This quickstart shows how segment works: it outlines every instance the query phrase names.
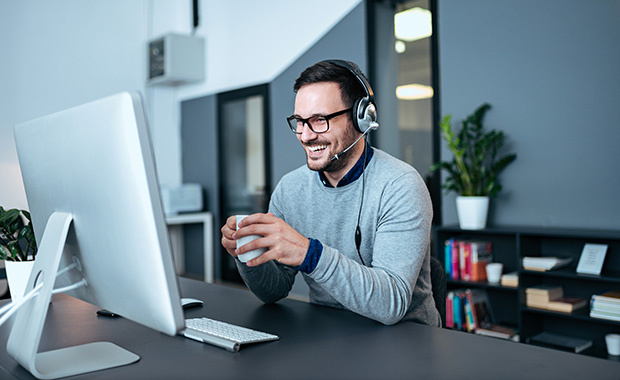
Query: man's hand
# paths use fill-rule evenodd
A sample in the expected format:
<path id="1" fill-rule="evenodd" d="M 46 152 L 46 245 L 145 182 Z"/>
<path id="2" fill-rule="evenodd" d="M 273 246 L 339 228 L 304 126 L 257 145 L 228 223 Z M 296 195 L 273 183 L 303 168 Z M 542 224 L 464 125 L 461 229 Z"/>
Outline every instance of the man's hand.
<path id="1" fill-rule="evenodd" d="M 260 265 L 268 261 L 275 260 L 283 264 L 294 266 L 298 266 L 302 264 L 305 258 L 309 244 L 309 239 L 300 234 L 281 219 L 275 217 L 271 212 L 267 214 L 253 214 L 243 219 L 240 224 L 239 230 L 235 231 L 236 227 L 236 216 L 229 217 L 226 223 L 222 228 L 222 245 L 232 257 L 260 248 L 268 248 L 267 252 L 245 264 L 251 267 Z M 249 235 L 261 235 L 262 237 L 236 249 L 236 240 Z"/>

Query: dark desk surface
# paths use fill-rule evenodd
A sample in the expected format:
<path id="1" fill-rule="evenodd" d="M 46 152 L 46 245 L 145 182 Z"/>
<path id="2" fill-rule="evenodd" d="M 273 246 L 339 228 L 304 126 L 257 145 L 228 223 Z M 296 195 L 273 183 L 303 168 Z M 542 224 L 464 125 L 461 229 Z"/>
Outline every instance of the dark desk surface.
<path id="1" fill-rule="evenodd" d="M 48 315 L 40 349 L 42 351 L 95 341 L 110 341 L 141 356 L 140 361 L 134 364 L 70 378 L 75 379 L 99 378 L 124 379 L 335 379 L 345 378 L 366 379 L 534 379 L 620 379 L 620 363 L 459 332 L 409 323 L 386 326 L 346 311 L 327 308 L 287 299 L 272 305 L 264 305 L 247 291 L 185 279 L 181 279 L 182 296 L 204 299 L 205 306 L 186 311 L 186 317 L 205 316 L 277 334 L 279 341 L 249 345 L 234 353 L 178 336 L 169 337 L 122 318 L 96 317 L 96 307 L 65 295 L 55 296 Z M 32 379 L 31 375 L 10 358 L 4 347 L 0 355 L 0 378 Z M 5 347 L 10 328 L 8 324 L 0 328 L 0 344 Z"/>

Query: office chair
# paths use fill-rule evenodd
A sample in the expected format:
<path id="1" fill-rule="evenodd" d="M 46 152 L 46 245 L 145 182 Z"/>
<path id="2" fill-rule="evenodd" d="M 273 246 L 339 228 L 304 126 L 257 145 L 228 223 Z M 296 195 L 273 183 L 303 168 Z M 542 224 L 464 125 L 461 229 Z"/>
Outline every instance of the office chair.
<path id="1" fill-rule="evenodd" d="M 446 314 L 447 281 L 445 272 L 442 263 L 436 257 L 430 256 L 431 277 L 431 281 L 433 297 L 441 318 L 442 326 L 443 328 L 445 326 Z"/>

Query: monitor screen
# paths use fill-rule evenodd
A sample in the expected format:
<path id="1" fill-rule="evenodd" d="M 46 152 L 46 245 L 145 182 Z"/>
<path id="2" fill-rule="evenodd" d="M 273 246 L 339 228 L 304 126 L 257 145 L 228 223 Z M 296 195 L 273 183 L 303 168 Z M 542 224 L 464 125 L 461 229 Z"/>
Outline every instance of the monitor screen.
<path id="1" fill-rule="evenodd" d="M 39 341 L 24 344 L 22 334 L 31 335 L 35 324 L 43 324 L 38 319 L 45 318 L 49 301 L 39 300 L 54 283 L 56 288 L 77 284 L 84 280 L 84 285 L 70 291 L 71 295 L 149 327 L 173 336 L 185 326 L 169 238 L 161 202 L 149 132 L 140 96 L 134 93 L 122 93 L 15 126 L 15 140 L 29 207 L 39 248 L 34 269 L 28 284 L 29 290 L 43 281 L 43 288 L 38 296 L 19 310 L 9 341 L 9 353 L 34 374 L 45 366 L 36 352 Z M 20 321 L 20 313 L 30 315 L 25 322 Z M 71 268 L 58 276 L 65 268 Z"/>

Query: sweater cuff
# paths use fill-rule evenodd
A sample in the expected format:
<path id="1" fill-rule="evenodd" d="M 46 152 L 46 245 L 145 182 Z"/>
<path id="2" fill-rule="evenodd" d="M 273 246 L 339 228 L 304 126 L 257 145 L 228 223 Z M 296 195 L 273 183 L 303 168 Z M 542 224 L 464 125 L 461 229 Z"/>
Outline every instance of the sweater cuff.
<path id="1" fill-rule="evenodd" d="M 309 238 L 310 242 L 305 258 L 303 263 L 296 269 L 307 274 L 309 274 L 313 272 L 318 264 L 320 258 L 323 250 L 323 246 L 321 242 L 315 239 Z"/>

